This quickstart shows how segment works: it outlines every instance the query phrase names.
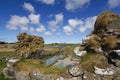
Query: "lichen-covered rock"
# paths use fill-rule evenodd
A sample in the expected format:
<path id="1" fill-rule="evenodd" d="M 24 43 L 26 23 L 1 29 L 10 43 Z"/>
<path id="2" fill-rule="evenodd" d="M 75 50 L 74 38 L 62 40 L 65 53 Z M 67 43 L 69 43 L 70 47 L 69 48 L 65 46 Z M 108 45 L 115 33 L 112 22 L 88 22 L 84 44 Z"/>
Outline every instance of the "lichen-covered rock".
<path id="1" fill-rule="evenodd" d="M 113 75 L 114 74 L 114 70 L 111 68 L 107 68 L 105 69 L 99 68 L 95 66 L 94 65 L 95 71 L 95 73 L 99 75 Z"/>
<path id="2" fill-rule="evenodd" d="M 16 48 L 15 53 L 21 56 L 21 57 L 30 58 L 34 58 L 32 57 L 36 58 L 40 58 L 43 54 L 41 53 L 43 53 L 44 41 L 42 37 L 31 35 L 26 34 L 28 33 L 22 33 L 18 34 L 17 38 L 18 40 L 15 45 L 15 50 Z"/>
<path id="3" fill-rule="evenodd" d="M 29 73 L 30 79 L 31 80 L 52 80 L 54 79 L 50 76 L 52 75 L 46 75 L 38 71 L 33 71 Z"/>
<path id="4" fill-rule="evenodd" d="M 73 77 L 82 76 L 83 72 L 83 70 L 80 70 L 80 68 L 78 66 L 74 65 L 75 66 L 71 66 L 68 71 L 69 71 L 69 72 Z"/>

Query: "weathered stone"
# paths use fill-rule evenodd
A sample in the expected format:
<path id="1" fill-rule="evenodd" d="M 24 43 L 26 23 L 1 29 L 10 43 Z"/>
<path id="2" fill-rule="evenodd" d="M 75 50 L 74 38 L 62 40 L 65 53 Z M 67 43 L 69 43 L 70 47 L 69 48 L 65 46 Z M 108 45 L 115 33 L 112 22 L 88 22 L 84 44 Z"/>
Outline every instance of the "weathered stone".
<path id="1" fill-rule="evenodd" d="M 30 74 L 30 80 L 52 80 L 51 76 L 49 75 L 45 75 L 38 71 L 34 71 L 30 72 L 29 76 Z"/>
<path id="2" fill-rule="evenodd" d="M 29 77 L 29 76 L 22 72 L 17 72 L 15 76 L 15 80 L 31 80 Z"/>
<path id="3" fill-rule="evenodd" d="M 96 74 L 85 71 L 84 73 L 83 80 L 101 80 L 100 76 L 96 75 Z"/>
<path id="4" fill-rule="evenodd" d="M 95 66 L 94 65 L 95 73 L 95 74 L 102 75 L 111 75 L 109 76 L 114 75 L 114 70 L 111 68 L 102 69 Z"/>
<path id="5" fill-rule="evenodd" d="M 102 80 L 113 80 L 113 76 L 102 76 L 102 78 L 101 76 Z"/>
<path id="6" fill-rule="evenodd" d="M 83 74 L 83 70 L 79 70 L 81 69 L 77 66 L 71 66 L 68 71 L 69 71 L 70 74 L 75 77 L 78 76 L 82 75 Z"/>
<path id="7" fill-rule="evenodd" d="M 4 73 L 5 77 L 13 79 L 11 78 L 14 78 L 15 74 L 14 70 L 10 70 L 9 68 L 4 68 L 3 71 L 3 75 Z"/>
<path id="8" fill-rule="evenodd" d="M 120 68 L 120 60 L 118 59 L 112 59 L 112 62 L 114 62 L 116 66 Z"/>
<path id="9" fill-rule="evenodd" d="M 113 50 L 113 52 L 115 52 L 120 58 L 120 50 Z"/>
<path id="10" fill-rule="evenodd" d="M 8 59 L 4 56 L 2 57 L 0 57 L 0 61 L 6 61 Z"/>
<path id="11" fill-rule="evenodd" d="M 81 57 L 87 54 L 88 53 L 84 50 L 80 51 L 80 47 L 76 47 L 74 50 L 74 52 L 77 56 Z"/>

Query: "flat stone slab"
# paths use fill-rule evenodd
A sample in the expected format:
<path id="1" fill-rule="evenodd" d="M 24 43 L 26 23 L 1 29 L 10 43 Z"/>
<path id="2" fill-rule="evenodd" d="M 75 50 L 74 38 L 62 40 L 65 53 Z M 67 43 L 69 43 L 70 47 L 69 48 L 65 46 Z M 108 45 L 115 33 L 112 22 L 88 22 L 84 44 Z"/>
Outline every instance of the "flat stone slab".
<path id="1" fill-rule="evenodd" d="M 106 68 L 106 69 L 99 68 L 95 66 L 94 65 L 95 72 L 96 74 L 101 75 L 113 75 L 114 74 L 114 70 L 110 68 Z"/>

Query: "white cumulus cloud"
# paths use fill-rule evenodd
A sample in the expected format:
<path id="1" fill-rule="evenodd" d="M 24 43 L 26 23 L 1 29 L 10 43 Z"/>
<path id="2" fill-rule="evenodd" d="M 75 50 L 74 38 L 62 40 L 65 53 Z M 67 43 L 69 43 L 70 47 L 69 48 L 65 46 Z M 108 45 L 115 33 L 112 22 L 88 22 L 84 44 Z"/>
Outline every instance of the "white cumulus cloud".
<path id="1" fill-rule="evenodd" d="M 28 16 L 32 24 L 39 24 L 40 22 L 39 18 L 40 20 L 40 14 L 36 14 L 38 15 L 32 13 Z"/>
<path id="2" fill-rule="evenodd" d="M 85 19 L 69 19 L 68 21 L 68 25 L 64 26 L 63 29 L 66 34 L 67 35 L 71 35 L 72 32 L 76 29 L 81 33 L 83 33 L 87 30 L 89 29 L 92 30 L 94 26 L 94 24 L 96 20 L 97 16 L 92 16 L 94 17 L 89 17 Z"/>
<path id="3" fill-rule="evenodd" d="M 108 0 L 109 9 L 110 8 L 115 8 L 119 6 L 120 6 L 120 0 Z"/>
<path id="4" fill-rule="evenodd" d="M 13 17 L 12 15 L 10 19 L 7 23 L 6 28 L 12 30 L 17 30 L 19 28 L 23 31 L 28 30 L 28 26 L 27 26 L 29 22 L 29 19 L 26 17 L 25 16 L 23 17 L 15 15 L 13 15 Z"/>
<path id="5" fill-rule="evenodd" d="M 63 29 L 66 34 L 67 35 L 71 35 L 72 34 L 72 30 L 73 30 L 70 26 L 66 25 L 68 26 L 64 26 Z"/>
<path id="6" fill-rule="evenodd" d="M 69 25 L 73 28 L 77 27 L 79 25 L 83 24 L 83 21 L 82 20 L 74 19 L 69 19 L 68 21 Z"/>
<path id="7" fill-rule="evenodd" d="M 62 13 L 58 13 L 60 14 L 55 15 L 56 22 L 57 24 L 63 22 L 63 19 L 64 17 Z"/>
<path id="8" fill-rule="evenodd" d="M 45 32 L 46 30 L 44 26 L 42 25 L 40 25 L 37 29 L 36 27 L 36 31 L 39 32 Z"/>
<path id="9" fill-rule="evenodd" d="M 76 10 L 76 9 L 84 7 L 84 6 L 89 4 L 90 0 L 66 0 L 66 3 L 65 8 L 70 11 Z"/>
<path id="10" fill-rule="evenodd" d="M 49 31 L 48 31 L 46 32 L 45 33 L 46 36 L 51 36 L 53 34 Z"/>
<path id="11" fill-rule="evenodd" d="M 52 21 L 54 20 L 48 22 L 48 23 L 50 27 L 50 28 L 52 31 L 56 31 L 57 24 L 56 21 Z"/>
<path id="12" fill-rule="evenodd" d="M 39 1 L 46 4 L 54 4 L 55 0 L 37 0 Z"/>
<path id="13" fill-rule="evenodd" d="M 30 27 L 29 31 L 32 33 L 36 32 L 35 31 L 34 27 Z"/>
<path id="14" fill-rule="evenodd" d="M 29 12 L 33 12 L 31 13 L 35 12 L 34 7 L 29 3 L 24 3 L 23 8 L 29 11 Z"/>
<path id="15" fill-rule="evenodd" d="M 84 33 L 87 29 L 91 29 L 91 31 L 94 27 L 94 26 L 97 16 L 92 16 L 94 17 L 85 18 L 87 19 L 83 20 L 84 23 L 79 25 L 80 27 L 79 28 L 79 32 Z"/>
<path id="16" fill-rule="evenodd" d="M 58 13 L 60 14 L 55 15 L 55 20 L 52 20 L 48 22 L 48 26 L 49 25 L 51 30 L 54 31 L 56 31 L 57 26 L 58 26 L 63 22 L 64 16 L 62 13 Z"/>

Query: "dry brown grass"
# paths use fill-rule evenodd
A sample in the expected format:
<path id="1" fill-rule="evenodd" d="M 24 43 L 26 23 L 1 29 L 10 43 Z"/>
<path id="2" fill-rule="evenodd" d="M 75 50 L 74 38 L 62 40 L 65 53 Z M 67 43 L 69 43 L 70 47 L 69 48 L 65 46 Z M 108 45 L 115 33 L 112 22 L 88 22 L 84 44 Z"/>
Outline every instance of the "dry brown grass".
<path id="1" fill-rule="evenodd" d="M 117 45 L 117 40 L 116 36 L 108 36 L 103 38 L 103 42 L 106 43 L 104 45 L 109 49 L 114 49 Z"/>
<path id="2" fill-rule="evenodd" d="M 49 49 L 45 49 L 45 55 L 54 55 L 59 53 L 60 52 L 60 48 L 51 48 Z"/>
<path id="3" fill-rule="evenodd" d="M 100 42 L 94 39 L 90 39 L 88 42 L 88 45 L 95 48 L 100 46 Z"/>
<path id="4" fill-rule="evenodd" d="M 86 70 L 89 72 L 93 73 L 94 71 L 94 66 L 96 66 L 102 68 L 106 68 L 108 65 L 107 60 L 103 62 L 102 60 L 101 62 L 101 56 L 103 55 L 99 54 L 90 54 L 92 53 L 88 54 L 84 57 L 83 56 L 82 61 L 80 65 L 79 66 L 81 69 Z"/>
<path id="5" fill-rule="evenodd" d="M 14 44 L 0 44 L 0 52 L 9 51 L 14 51 L 14 47 L 13 49 Z"/>
<path id="6" fill-rule="evenodd" d="M 99 34 L 103 33 L 105 29 L 109 23 L 109 22 L 117 19 L 120 18 L 120 16 L 110 11 L 106 11 L 106 12 L 101 13 L 98 17 L 95 23 L 94 28 L 95 28 L 94 33 Z"/>

